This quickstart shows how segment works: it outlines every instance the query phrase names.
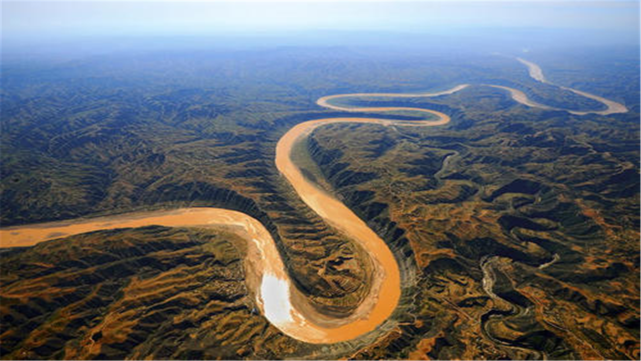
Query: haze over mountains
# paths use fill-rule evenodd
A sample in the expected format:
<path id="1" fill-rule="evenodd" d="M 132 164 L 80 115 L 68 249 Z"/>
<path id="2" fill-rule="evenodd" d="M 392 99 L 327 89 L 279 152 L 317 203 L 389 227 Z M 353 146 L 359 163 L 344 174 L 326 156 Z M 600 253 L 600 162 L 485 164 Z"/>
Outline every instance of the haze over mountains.
<path id="1" fill-rule="evenodd" d="M 639 359 L 639 140 L 639 3 L 634 1 L 590 2 L 361 1 L 341 2 L 56 2 L 6 1 L 2 3 L 2 43 L 0 129 L 0 358 L 6 359 L 256 359 Z"/>

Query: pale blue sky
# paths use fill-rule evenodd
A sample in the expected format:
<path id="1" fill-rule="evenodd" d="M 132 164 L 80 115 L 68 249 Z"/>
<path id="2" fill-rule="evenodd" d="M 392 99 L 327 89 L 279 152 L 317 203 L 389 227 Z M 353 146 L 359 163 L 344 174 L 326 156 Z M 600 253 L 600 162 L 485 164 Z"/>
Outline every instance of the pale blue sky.
<path id="1" fill-rule="evenodd" d="M 311 30 L 390 30 L 404 32 L 443 31 L 447 29 L 482 27 L 528 27 L 613 30 L 637 33 L 639 24 L 639 1 L 458 1 L 346 1 L 297 1 L 271 2 L 262 0 L 248 1 L 78 1 L 65 2 L 47 1 L 2 0 L 2 22 L 3 38 L 16 40 L 23 37 L 97 35 L 197 35 L 236 32 Z"/>

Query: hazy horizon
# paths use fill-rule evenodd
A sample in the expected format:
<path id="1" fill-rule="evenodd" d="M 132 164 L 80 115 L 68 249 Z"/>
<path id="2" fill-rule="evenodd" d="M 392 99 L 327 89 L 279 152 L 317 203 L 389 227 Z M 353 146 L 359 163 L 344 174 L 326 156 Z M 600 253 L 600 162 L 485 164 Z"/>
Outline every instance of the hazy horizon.
<path id="1" fill-rule="evenodd" d="M 0 304 L 2 359 L 135 360 L 316 360 L 634 360 L 639 358 L 640 135 L 639 1 L 500 1 L 388 0 L 56 1 L 2 0 L 0 83 Z"/>
<path id="2" fill-rule="evenodd" d="M 491 2 L 479 1 L 353 1 L 341 2 L 291 1 L 213 1 L 209 2 L 139 1 L 134 2 L 112 1 L 2 1 L 2 39 L 4 45 L 35 44 L 50 41 L 73 41 L 98 37 L 116 37 L 121 38 L 231 36 L 295 37 L 313 34 L 317 37 L 326 37 L 333 32 L 368 33 L 374 32 L 456 36 L 475 36 L 477 31 L 513 32 L 517 30 L 536 30 L 539 34 L 552 31 L 572 33 L 586 43 L 593 42 L 638 43 L 639 19 L 639 3 L 635 1 L 495 1 Z"/>

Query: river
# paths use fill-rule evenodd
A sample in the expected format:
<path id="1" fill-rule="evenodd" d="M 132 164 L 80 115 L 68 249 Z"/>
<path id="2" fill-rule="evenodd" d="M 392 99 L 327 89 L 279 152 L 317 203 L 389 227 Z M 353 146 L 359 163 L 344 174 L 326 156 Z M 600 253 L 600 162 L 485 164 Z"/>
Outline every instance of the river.
<path id="1" fill-rule="evenodd" d="M 401 289 L 401 278 L 397 262 L 384 240 L 342 202 L 307 179 L 292 159 L 292 148 L 319 127 L 329 124 L 344 123 L 362 123 L 386 126 L 437 126 L 447 124 L 451 117 L 438 111 L 419 108 L 397 107 L 349 107 L 332 104 L 332 99 L 361 97 L 382 97 L 397 98 L 445 96 L 468 88 L 470 84 L 462 84 L 441 92 L 408 94 L 404 93 L 362 93 L 333 95 L 320 98 L 316 104 L 326 108 L 348 112 L 373 113 L 396 111 L 412 111 L 429 115 L 429 120 L 412 121 L 357 117 L 326 118 L 307 121 L 296 125 L 283 135 L 277 144 L 275 162 L 277 169 L 303 201 L 329 224 L 362 247 L 372 258 L 373 270 L 371 290 L 356 310 L 349 317 L 337 318 L 319 313 L 299 290 L 293 286 L 274 241 L 271 235 L 259 221 L 243 213 L 219 208 L 198 207 L 148 212 L 139 212 L 96 218 L 85 218 L 11 227 L 0 229 L 0 247 L 17 247 L 32 246 L 44 241 L 93 231 L 154 225 L 176 227 L 227 228 L 247 240 L 248 248 L 245 266 L 247 282 L 263 315 L 276 327 L 289 336 L 308 343 L 333 343 L 351 340 L 376 329 L 394 312 L 400 299 Z M 524 93 L 512 88 L 490 85 L 508 91 L 515 101 L 533 107 L 553 108 L 530 101 Z M 623 105 L 589 94 L 567 88 L 577 93 L 604 102 L 611 113 L 627 111 Z M 529 67 L 531 77 L 541 81 L 546 81 L 541 70 L 531 63 L 518 59 Z M 590 112 L 572 112 L 576 114 L 586 114 Z M 491 295 L 491 284 L 486 287 Z"/>

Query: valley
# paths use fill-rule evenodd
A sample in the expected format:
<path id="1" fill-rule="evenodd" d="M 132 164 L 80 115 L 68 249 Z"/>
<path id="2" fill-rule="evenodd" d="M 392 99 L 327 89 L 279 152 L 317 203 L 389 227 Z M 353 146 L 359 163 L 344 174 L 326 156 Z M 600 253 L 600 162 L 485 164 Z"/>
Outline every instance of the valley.
<path id="1" fill-rule="evenodd" d="M 149 205 L 163 201 L 162 194 L 182 192 L 193 202 L 210 193 L 217 204 L 227 202 L 240 212 L 203 206 L 196 201 L 195 207 L 121 214 L 101 219 L 68 220 L 35 226 L 14 226 L 0 230 L 3 248 L 31 246 L 45 240 L 108 229 L 146 226 L 219 228 L 245 239 L 245 248 L 244 278 L 253 300 L 247 301 L 281 332 L 304 343 L 323 344 L 343 342 L 331 351 L 345 354 L 350 349 L 353 357 L 377 358 L 390 356 L 377 354 L 376 345 L 387 345 L 381 349 L 394 349 L 394 329 L 419 334 L 425 325 L 435 326 L 432 333 L 448 324 L 448 316 L 439 327 L 435 312 L 448 303 L 456 310 L 452 313 L 474 321 L 461 330 L 460 340 L 479 327 L 494 346 L 479 344 L 495 357 L 525 358 L 530 357 L 573 358 L 584 354 L 583 339 L 565 341 L 546 325 L 559 325 L 557 319 L 538 321 L 533 295 L 542 300 L 538 307 L 545 307 L 545 292 L 570 292 L 566 282 L 582 282 L 580 277 L 610 279 L 623 277 L 616 289 L 634 284 L 634 277 L 626 271 L 638 267 L 628 261 L 601 264 L 578 273 L 563 268 L 578 263 L 577 255 L 587 252 L 580 247 L 598 228 L 623 242 L 631 236 L 612 226 L 590 207 L 598 207 L 599 199 L 582 200 L 562 186 L 533 180 L 534 176 L 519 177 L 504 185 L 485 188 L 483 175 L 471 174 L 497 162 L 482 151 L 483 138 L 478 139 L 481 149 L 448 145 L 457 138 L 424 132 L 423 127 L 444 126 L 461 115 L 438 101 L 424 108 L 424 98 L 483 94 L 488 87 L 463 84 L 446 91 L 430 93 L 357 93 L 321 97 L 316 104 L 340 112 L 331 117 L 299 122 L 275 141 L 275 169 L 290 184 L 277 186 L 287 199 L 300 198 L 292 210 L 309 214 L 310 209 L 324 226 L 309 225 L 329 232 L 343 248 L 336 248 L 330 243 L 318 247 L 335 249 L 323 265 L 333 264 L 337 296 L 315 297 L 308 287 L 325 287 L 320 280 L 289 265 L 305 236 L 292 237 L 277 229 L 288 222 L 271 215 L 291 208 L 274 196 L 271 211 L 241 194 L 249 190 L 237 184 L 232 191 L 195 184 L 165 189 Z M 589 314 L 605 308 L 607 324 L 624 341 L 617 354 L 600 354 L 631 357 L 638 353 L 638 345 L 624 324 L 632 316 L 616 301 L 600 298 L 592 300 L 577 290 L 579 303 Z M 322 183 L 335 187 L 323 190 L 292 161 L 292 149 L 303 140 L 323 177 Z M 372 158 L 358 142 L 335 144 L 356 130 L 367 139 L 382 138 L 373 163 L 365 168 L 358 160 Z M 572 115 L 610 115 L 628 111 L 622 104 L 569 88 L 564 89 L 604 103 L 608 110 L 566 111 Z M 544 111 L 559 111 L 529 100 L 526 93 L 503 85 L 494 87 L 508 91 L 515 102 Z M 272 170 L 229 172 L 231 178 L 279 176 Z M 426 160 L 411 150 L 415 142 L 428 142 Z M 600 174 L 630 182 L 626 168 Z M 534 80 L 544 80 L 542 71 L 534 63 L 525 62 Z M 403 347 L 416 347 L 418 353 L 429 338 L 420 336 Z M 532 163 L 530 170 L 502 160 L 501 164 L 527 172 L 545 172 Z M 345 278 L 368 281 L 356 289 L 342 286 Z M 480 152 L 469 169 L 456 171 L 476 151 Z M 419 306 L 411 293 L 426 295 L 429 307 Z M 319 350 L 294 343 L 299 355 Z M 506 124 L 518 132 L 533 133 L 522 125 Z M 376 166 L 390 161 L 397 149 L 402 162 Z M 234 149 L 227 157 L 234 160 L 247 154 Z M 534 137 L 555 141 L 554 135 L 534 133 Z M 616 212 L 635 203 L 623 203 L 608 212 Z M 466 354 L 478 356 L 476 348 L 464 348 Z M 270 186 L 255 182 L 251 187 L 264 190 Z M 461 264 L 479 259 L 477 265 L 465 267 Z M 452 305 L 452 293 L 463 299 Z M 425 352 L 450 352 L 437 347 Z M 411 98 L 409 103 L 386 100 Z M 358 264 L 342 269 L 344 261 Z M 453 231 L 446 231 L 450 222 L 456 222 Z M 444 291 L 451 296 L 440 303 Z M 605 181 L 591 187 L 608 187 Z M 555 280 L 541 286 L 550 275 Z M 459 286 L 473 286 L 463 293 Z M 438 279 L 453 281 L 445 286 Z M 396 169 L 403 164 L 412 165 L 405 169 Z M 471 306 L 474 315 L 463 310 Z M 354 156 L 343 160 L 345 152 Z M 625 300 L 628 308 L 634 298 Z M 258 163 L 256 169 L 269 168 Z M 160 159 L 153 154 L 146 159 Z"/>

